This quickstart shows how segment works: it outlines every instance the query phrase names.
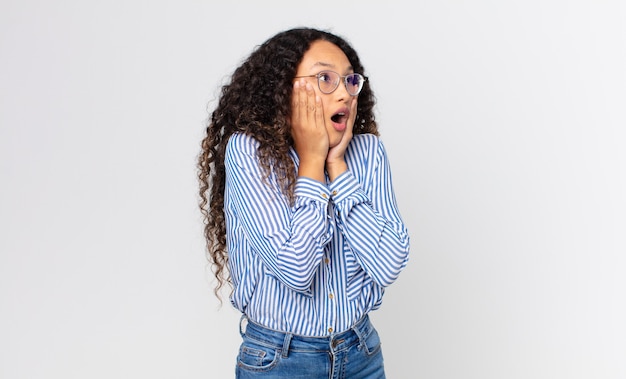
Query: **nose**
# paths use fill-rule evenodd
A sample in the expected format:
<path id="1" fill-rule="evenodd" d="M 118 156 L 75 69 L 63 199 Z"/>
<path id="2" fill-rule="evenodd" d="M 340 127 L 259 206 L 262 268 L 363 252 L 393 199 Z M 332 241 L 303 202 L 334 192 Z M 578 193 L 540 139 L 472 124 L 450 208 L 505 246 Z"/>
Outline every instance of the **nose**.
<path id="1" fill-rule="evenodd" d="M 347 84 L 345 78 L 343 79 L 345 80 L 341 80 L 341 82 L 335 91 L 336 96 L 340 97 L 339 98 L 338 100 L 343 100 L 351 98 L 351 96 L 347 89 Z"/>

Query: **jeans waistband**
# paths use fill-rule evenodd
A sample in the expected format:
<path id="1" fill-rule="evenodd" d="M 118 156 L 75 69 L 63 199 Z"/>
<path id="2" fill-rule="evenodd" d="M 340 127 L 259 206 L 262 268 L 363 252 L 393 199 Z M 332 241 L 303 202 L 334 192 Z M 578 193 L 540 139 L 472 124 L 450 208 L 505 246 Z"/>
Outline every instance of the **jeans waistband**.
<path id="1" fill-rule="evenodd" d="M 357 322 L 353 327 L 346 331 L 323 337 L 319 337 L 303 336 L 286 332 L 277 331 L 267 328 L 247 319 L 244 315 L 240 323 L 240 332 L 244 338 L 248 338 L 263 345 L 276 348 L 281 350 L 283 357 L 287 357 L 289 351 L 311 352 L 314 351 L 329 351 L 334 352 L 346 349 L 356 344 L 364 344 L 366 339 L 374 328 L 367 315 Z M 244 332 L 242 323 L 247 320 L 247 324 Z"/>

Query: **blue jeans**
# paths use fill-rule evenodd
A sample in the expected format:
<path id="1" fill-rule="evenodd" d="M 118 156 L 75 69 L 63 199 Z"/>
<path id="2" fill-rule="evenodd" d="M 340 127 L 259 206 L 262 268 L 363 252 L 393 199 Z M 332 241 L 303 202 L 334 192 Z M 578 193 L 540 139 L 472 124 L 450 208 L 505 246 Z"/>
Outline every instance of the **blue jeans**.
<path id="1" fill-rule="evenodd" d="M 244 334 L 241 330 L 243 339 L 237 360 L 236 375 L 237 379 L 260 378 L 285 378 L 294 379 L 298 378 L 321 379 L 384 379 L 385 377 L 380 340 L 377 332 L 366 316 L 348 331 L 326 337 L 307 337 L 271 330 L 249 321 Z"/>

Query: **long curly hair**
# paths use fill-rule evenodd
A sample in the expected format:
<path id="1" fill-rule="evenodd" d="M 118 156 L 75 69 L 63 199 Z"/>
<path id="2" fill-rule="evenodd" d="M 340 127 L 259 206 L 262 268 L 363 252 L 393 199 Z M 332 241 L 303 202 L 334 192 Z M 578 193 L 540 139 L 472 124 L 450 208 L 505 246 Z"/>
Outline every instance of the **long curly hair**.
<path id="1" fill-rule="evenodd" d="M 232 281 L 227 267 L 226 230 L 224 209 L 224 196 L 226 175 L 224 162 L 226 146 L 229 138 L 234 132 L 244 133 L 255 138 L 259 142 L 258 159 L 266 177 L 272 173 L 278 177 L 280 185 L 285 189 L 287 197 L 293 201 L 293 190 L 296 179 L 296 166 L 288 154 L 293 143 L 290 131 L 291 97 L 296 69 L 313 41 L 325 40 L 336 45 L 345 53 L 355 72 L 365 75 L 364 69 L 356 52 L 346 40 L 329 32 L 310 28 L 296 28 L 281 32 L 255 48 L 249 56 L 234 72 L 229 82 L 222 87 L 218 104 L 210 116 L 197 164 L 199 184 L 199 206 L 204 219 L 204 233 L 207 249 L 207 257 L 212 266 L 217 282 L 214 293 L 220 299 L 219 290 L 227 283 L 232 286 Z M 352 134 L 368 133 L 378 135 L 378 130 L 373 111 L 375 99 L 368 80 L 359 95 L 357 114 Z"/>

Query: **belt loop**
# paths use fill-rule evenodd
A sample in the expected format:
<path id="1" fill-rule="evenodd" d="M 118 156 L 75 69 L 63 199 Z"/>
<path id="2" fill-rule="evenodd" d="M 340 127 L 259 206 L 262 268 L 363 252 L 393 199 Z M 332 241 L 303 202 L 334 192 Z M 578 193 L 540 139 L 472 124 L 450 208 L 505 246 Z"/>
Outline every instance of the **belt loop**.
<path id="1" fill-rule="evenodd" d="M 286 333 L 285 336 L 282 348 L 282 357 L 287 359 L 289 350 L 291 340 L 293 336 L 291 333 Z"/>
<path id="2" fill-rule="evenodd" d="M 245 320 L 247 321 L 248 319 L 245 313 L 241 316 L 239 324 L 239 332 L 242 337 L 244 336 L 245 332 L 243 330 L 242 326 Z"/>
<path id="3" fill-rule="evenodd" d="M 359 346 L 364 346 L 366 339 L 367 335 L 366 337 L 367 330 L 363 330 L 369 323 L 369 317 L 367 314 L 363 319 L 353 326 L 352 329 L 355 333 L 359 339 Z"/>

